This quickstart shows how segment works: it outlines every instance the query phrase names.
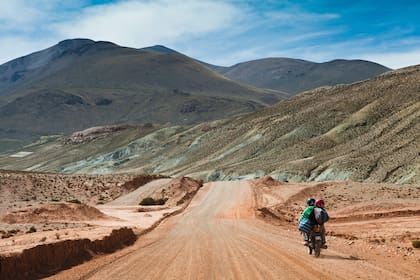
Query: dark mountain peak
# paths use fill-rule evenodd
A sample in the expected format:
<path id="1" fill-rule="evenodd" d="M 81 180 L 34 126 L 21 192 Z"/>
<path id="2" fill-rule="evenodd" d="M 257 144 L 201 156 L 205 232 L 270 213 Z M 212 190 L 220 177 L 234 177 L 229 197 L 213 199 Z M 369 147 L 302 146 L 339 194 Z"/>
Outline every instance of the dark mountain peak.
<path id="1" fill-rule="evenodd" d="M 80 55 L 88 52 L 93 54 L 94 52 L 112 48 L 120 47 L 114 43 L 107 41 L 95 41 L 88 39 L 69 39 L 60 42 L 56 45 L 51 48 L 55 50 L 55 58 L 69 54 L 76 54 Z"/>
<path id="2" fill-rule="evenodd" d="M 61 41 L 55 46 L 61 49 L 72 50 L 77 49 L 83 46 L 93 44 L 95 43 L 95 41 L 88 39 L 68 39 Z"/>
<path id="3" fill-rule="evenodd" d="M 175 50 L 174 50 L 162 45 L 156 45 L 152 46 L 139 49 L 141 51 L 158 54 L 174 54 L 181 55 L 185 56 L 185 55 Z M 219 66 L 211 64 L 201 61 L 197 59 L 194 59 L 194 60 L 210 69 L 220 73 L 223 73 L 226 68 L 227 70 L 227 67 Z"/>
<path id="4" fill-rule="evenodd" d="M 53 60 L 66 54 L 74 52 L 83 47 L 87 45 L 91 45 L 95 43 L 94 41 L 87 39 L 68 39 L 62 41 L 55 45 L 46 49 L 36 52 L 30 54 L 10 61 L 0 66 L 0 68 L 3 68 L 4 73 L 9 72 L 9 75 L 13 75 L 17 72 L 27 72 L 44 66 Z"/>
<path id="5" fill-rule="evenodd" d="M 254 60 L 252 60 L 256 62 L 261 61 L 270 61 L 287 62 L 292 62 L 290 61 L 297 62 L 311 62 L 306 60 L 293 58 L 281 57 L 266 57 L 268 58 L 263 58 Z"/>
<path id="6" fill-rule="evenodd" d="M 329 86 L 339 84 L 347 84 L 371 78 L 390 70 L 390 69 L 382 65 L 373 62 L 361 60 L 352 60 L 338 59 L 327 62 L 318 63 L 300 59 L 282 58 L 264 58 L 237 64 L 231 67 L 216 71 L 233 80 L 259 87 L 272 89 L 294 94 L 321 86 Z"/>
<path id="7" fill-rule="evenodd" d="M 94 45 L 98 47 L 120 47 L 120 46 L 112 42 L 106 41 L 98 41 L 94 42 Z"/>
<path id="8" fill-rule="evenodd" d="M 114 43 L 106 41 L 95 41 L 97 42 L 93 42 L 93 44 L 88 44 L 80 47 L 80 48 L 74 51 L 78 53 L 78 54 L 89 53 L 89 54 L 93 54 L 93 53 L 105 50 L 119 48 L 123 48 Z"/>
<path id="9" fill-rule="evenodd" d="M 165 54 L 180 54 L 180 53 L 172 49 L 166 47 L 162 45 L 155 45 L 153 46 L 142 48 L 139 50 L 150 52 Z"/>
<path id="10" fill-rule="evenodd" d="M 337 65 L 355 65 L 372 67 L 376 67 L 384 70 L 385 71 L 393 70 L 389 68 L 382 65 L 378 63 L 366 60 L 360 59 L 348 59 L 350 60 L 344 59 L 335 59 L 327 62 L 319 63 L 320 64 L 330 65 L 328 64 Z"/>
<path id="11" fill-rule="evenodd" d="M 334 59 L 329 61 L 324 62 L 320 62 L 317 64 L 338 64 L 361 63 L 366 63 L 370 64 L 374 63 L 369 61 L 357 59 Z"/>
<path id="12" fill-rule="evenodd" d="M 0 66 L 0 96 L 14 90 L 23 83 L 27 82 L 34 79 L 42 79 L 42 77 L 49 75 L 50 71 L 57 71 L 63 67 L 74 61 L 74 56 L 79 56 L 85 54 L 92 55 L 104 50 L 119 47 L 115 44 L 110 42 L 100 41 L 95 41 L 88 39 L 66 39 L 48 48 L 10 61 Z M 51 69 L 53 63 L 55 63 L 53 69 Z"/>
<path id="13" fill-rule="evenodd" d="M 229 71 L 233 69 L 241 69 L 251 67 L 255 67 L 264 68 L 276 66 L 284 67 L 290 65 L 294 65 L 309 64 L 314 62 L 312 62 L 300 59 L 296 59 L 283 57 L 267 57 L 239 63 L 232 66 L 225 70 Z"/>

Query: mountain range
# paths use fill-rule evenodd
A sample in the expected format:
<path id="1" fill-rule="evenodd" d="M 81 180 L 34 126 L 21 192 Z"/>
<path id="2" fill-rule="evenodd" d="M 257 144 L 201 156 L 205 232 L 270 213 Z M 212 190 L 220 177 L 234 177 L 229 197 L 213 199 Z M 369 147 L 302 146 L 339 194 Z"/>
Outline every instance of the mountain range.
<path id="1" fill-rule="evenodd" d="M 299 59 L 283 58 L 266 58 L 242 63 L 223 69 L 215 69 L 221 74 L 235 81 L 252 85 L 261 88 L 268 88 L 283 91 L 290 94 L 294 94 L 322 86 L 341 84 L 347 84 L 368 79 L 383 73 L 392 69 L 372 62 L 360 60 L 345 60 L 339 59 L 323 63 L 316 63 Z"/>
<path id="2" fill-rule="evenodd" d="M 361 61 L 335 61 L 321 64 L 295 59 L 273 58 L 247 62 L 229 67 L 217 66 L 196 60 L 164 46 L 155 46 L 139 49 L 122 47 L 110 42 L 96 41 L 85 39 L 72 39 L 63 41 L 49 48 L 11 61 L 0 66 L 0 151 L 17 148 L 33 141 L 42 135 L 65 134 L 99 125 L 132 125 L 149 123 L 173 125 L 182 124 L 195 124 L 207 121 L 227 118 L 255 111 L 274 104 L 302 90 L 312 89 L 321 85 L 333 85 L 339 83 L 349 83 L 375 76 L 390 69 L 371 62 Z"/>
<path id="3" fill-rule="evenodd" d="M 211 120 L 224 118 L 253 111 L 275 103 L 287 97 L 287 94 L 274 90 L 256 88 L 229 80 L 192 59 L 178 53 L 164 53 L 121 47 L 109 42 L 97 42 L 85 39 L 63 41 L 50 48 L 9 62 L 0 66 L 0 135 L 2 148 L 15 147 L 33 140 L 41 135 L 58 134 L 66 134 L 92 126 L 114 124 L 133 124 L 146 123 L 169 124 L 191 124 Z"/>
<path id="4" fill-rule="evenodd" d="M 215 65 L 197 60 L 200 63 L 230 79 L 242 83 L 252 85 L 259 88 L 265 88 L 282 91 L 292 95 L 322 86 L 330 86 L 340 84 L 348 84 L 368 79 L 391 70 L 391 69 L 379 64 L 373 62 L 362 60 L 350 60 L 338 59 L 322 63 L 318 63 L 299 59 L 285 58 L 265 58 L 256 60 L 239 63 L 228 67 Z M 165 53 L 180 54 L 180 53 L 164 46 L 158 45 L 150 47 L 144 48 L 142 50 L 159 53 Z"/>
<path id="5" fill-rule="evenodd" d="M 3 155 L 0 160 L 0 168 L 10 169 L 73 173 L 143 172 L 170 175 L 188 175 L 207 180 L 227 180 L 258 177 L 269 175 L 279 180 L 298 181 L 349 180 L 373 182 L 420 183 L 420 86 L 420 65 L 385 73 L 366 81 L 345 85 L 318 88 L 295 96 L 271 106 L 245 115 L 188 126 L 155 127 L 145 128 L 128 128 L 109 133 L 105 129 L 100 137 L 100 127 L 96 130 L 98 137 L 89 138 L 91 131 L 76 133 L 81 139 L 58 136 L 44 139 L 23 150 L 31 154 L 22 158 Z"/>

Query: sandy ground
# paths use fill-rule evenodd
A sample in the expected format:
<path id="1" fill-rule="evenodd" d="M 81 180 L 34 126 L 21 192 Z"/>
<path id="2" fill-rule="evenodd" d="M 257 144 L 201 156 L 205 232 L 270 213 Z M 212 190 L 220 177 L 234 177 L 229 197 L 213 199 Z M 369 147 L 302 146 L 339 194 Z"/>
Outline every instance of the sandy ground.
<path id="1" fill-rule="evenodd" d="M 2 224 L 1 228 L 5 230 L 21 229 L 19 233 L 11 237 L 0 239 L 0 255 L 5 255 L 20 252 L 24 249 L 36 246 L 36 245 L 52 243 L 64 240 L 82 239 L 86 238 L 92 240 L 101 239 L 110 234 L 113 229 L 118 229 L 124 227 L 133 228 L 135 233 L 140 234 L 144 231 L 152 227 L 167 215 L 179 210 L 182 207 L 175 207 L 165 208 L 155 211 L 141 212 L 137 211 L 142 207 L 127 206 L 129 207 L 110 207 L 102 206 L 100 210 L 107 215 L 107 219 L 81 220 L 76 222 L 58 221 L 45 224 Z M 25 233 L 32 225 L 36 228 L 38 232 L 29 233 Z"/>
<path id="2" fill-rule="evenodd" d="M 307 254 L 294 222 L 283 221 L 280 225 L 267 219 L 262 220 L 259 212 L 254 208 L 267 207 L 275 212 L 276 207 L 289 205 L 289 217 L 294 217 L 302 202 L 301 197 L 306 197 L 307 193 L 319 191 L 325 186 L 304 185 L 286 185 L 283 194 L 281 185 L 275 192 L 272 187 L 267 188 L 268 194 L 255 193 L 256 187 L 246 181 L 238 182 L 216 182 L 205 185 L 198 193 L 190 205 L 182 214 L 169 218 L 154 230 L 141 238 L 132 246 L 112 254 L 98 258 L 53 276 L 47 279 L 140 279 L 209 279 L 419 279 L 420 271 L 419 249 L 407 249 L 404 239 L 397 239 L 390 243 L 385 237 L 385 243 L 372 243 L 367 239 L 358 236 L 359 232 L 369 232 L 372 227 L 381 223 L 381 236 L 389 234 L 393 236 L 394 229 L 409 228 L 409 233 L 398 237 L 410 239 L 415 238 L 420 226 L 417 214 L 386 216 L 372 219 L 344 221 L 332 221 L 327 226 L 327 230 L 350 232 L 349 236 L 332 235 L 328 237 L 329 248 L 322 251 L 319 259 Z M 417 208 L 415 201 L 409 207 Z"/>
<path id="3" fill-rule="evenodd" d="M 43 244 L 53 243 L 65 240 L 81 239 L 86 238 L 92 240 L 101 239 L 111 233 L 113 229 L 128 227 L 133 229 L 136 234 L 141 234 L 153 227 L 170 214 L 181 210 L 184 204 L 176 206 L 138 206 L 138 200 L 142 198 L 141 192 L 148 194 L 151 189 L 159 192 L 159 188 L 167 187 L 169 182 L 178 182 L 183 179 L 159 179 L 151 182 L 126 195 L 122 196 L 111 204 L 97 205 L 96 208 L 82 204 L 68 203 L 39 204 L 34 206 L 13 208 L 0 216 L 0 235 L 4 238 L 0 238 L 0 255 L 20 252 L 24 249 Z M 17 232 L 7 238 L 8 232 Z M 30 228 L 36 229 L 36 231 L 29 233 Z"/>

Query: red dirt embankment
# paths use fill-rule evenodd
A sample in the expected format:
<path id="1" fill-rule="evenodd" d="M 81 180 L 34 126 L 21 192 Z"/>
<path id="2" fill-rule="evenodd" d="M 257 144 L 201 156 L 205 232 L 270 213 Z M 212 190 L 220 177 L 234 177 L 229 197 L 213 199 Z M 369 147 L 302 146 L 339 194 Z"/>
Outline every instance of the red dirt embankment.
<path id="1" fill-rule="evenodd" d="M 70 240 L 66 240 L 50 244 L 39 245 L 35 247 L 23 250 L 21 253 L 13 254 L 6 256 L 0 256 L 0 279 L 5 280 L 17 280 L 24 279 L 26 280 L 37 279 L 51 275 L 59 271 L 81 263 L 92 258 L 95 254 L 104 253 L 111 253 L 123 247 L 133 244 L 137 238 L 132 229 L 122 228 L 117 230 L 113 230 L 111 234 L 99 240 L 92 241 L 88 239 Z"/>
<path id="2" fill-rule="evenodd" d="M 168 199 L 165 205 L 169 207 L 173 206 L 177 206 L 181 205 L 188 204 L 195 195 L 199 189 L 203 186 L 203 181 L 197 180 L 187 177 L 181 177 L 179 178 L 175 178 L 171 180 L 167 185 L 162 186 L 162 188 L 151 193 L 151 196 L 159 198 L 161 196 Z"/>
<path id="3" fill-rule="evenodd" d="M 41 205 L 22 208 L 13 209 L 2 217 L 1 217 L 0 221 L 8 224 L 25 223 L 44 223 L 60 221 L 84 221 L 102 219 L 110 218 L 105 215 L 96 208 L 84 204 L 74 203 L 56 203 L 58 204 Z"/>
<path id="4" fill-rule="evenodd" d="M 162 177 L 157 175 L 124 176 L 121 181 L 108 176 L 73 175 L 3 172 L 0 176 L 0 220 L 2 239 L 0 239 L 0 279 L 40 279 L 76 265 L 93 258 L 97 254 L 110 253 L 134 243 L 137 238 L 136 234 L 143 234 L 155 227 L 165 218 L 180 212 L 187 206 L 196 193 L 202 186 L 202 182 L 186 177 L 156 180 Z M 139 212 L 137 208 L 148 208 L 138 206 L 140 200 L 147 196 L 168 200 L 163 209 L 148 213 Z M 93 206 L 99 202 L 108 201 L 118 196 L 122 203 L 116 209 L 106 204 L 100 206 L 104 213 Z M 71 194 L 59 196 L 61 189 L 72 190 Z M 127 204 L 123 197 L 134 200 L 133 204 Z M 57 200 L 70 200 L 74 203 L 55 202 Z M 143 193 L 136 197 L 139 190 Z M 35 197 L 28 201 L 27 197 Z M 90 205 L 83 204 L 89 201 Z"/>

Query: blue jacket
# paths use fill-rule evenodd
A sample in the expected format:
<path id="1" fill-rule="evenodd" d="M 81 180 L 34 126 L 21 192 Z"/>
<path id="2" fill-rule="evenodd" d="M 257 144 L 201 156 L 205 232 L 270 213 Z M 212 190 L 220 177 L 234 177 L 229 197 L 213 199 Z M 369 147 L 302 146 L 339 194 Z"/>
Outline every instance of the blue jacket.
<path id="1" fill-rule="evenodd" d="M 312 223 L 308 218 L 302 216 L 299 220 L 299 230 L 306 233 L 310 233 L 312 229 L 313 224 Z"/>

